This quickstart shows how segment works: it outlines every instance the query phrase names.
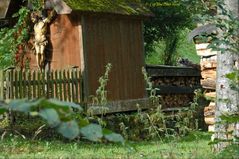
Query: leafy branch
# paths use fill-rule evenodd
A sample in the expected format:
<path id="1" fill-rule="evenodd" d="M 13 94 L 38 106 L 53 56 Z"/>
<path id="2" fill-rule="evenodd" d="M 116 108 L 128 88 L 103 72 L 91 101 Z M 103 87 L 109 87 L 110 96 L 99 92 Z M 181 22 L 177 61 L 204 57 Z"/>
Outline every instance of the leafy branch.
<path id="1" fill-rule="evenodd" d="M 41 98 L 43 99 L 29 100 L 23 99 L 17 100 L 13 100 L 6 102 L 0 102 L 0 116 L 10 111 L 17 112 L 21 112 L 27 114 L 34 117 L 37 116 L 45 120 L 50 127 L 56 129 L 56 131 L 66 138 L 71 140 L 81 136 L 85 139 L 96 142 L 103 141 L 101 140 L 105 139 L 112 142 L 119 142 L 123 144 L 125 142 L 123 138 L 120 134 L 115 133 L 110 130 L 103 128 L 99 125 L 94 123 L 90 123 L 88 119 L 81 115 L 83 110 L 81 106 L 77 104 L 68 102 L 64 102 L 54 99 L 47 99 Z M 75 118 L 77 114 L 77 119 Z"/>
<path id="2" fill-rule="evenodd" d="M 30 28 L 29 21 L 29 15 L 30 11 L 26 7 L 22 7 L 17 13 L 12 16 L 17 19 L 19 19 L 18 20 L 14 27 L 10 28 L 4 28 L 0 30 L 0 38 L 1 36 L 0 43 L 0 68 L 5 68 L 16 64 L 17 60 L 16 54 L 19 50 L 19 47 L 22 46 L 24 47 L 24 43 L 25 43 L 28 41 L 29 37 L 29 32 Z"/>

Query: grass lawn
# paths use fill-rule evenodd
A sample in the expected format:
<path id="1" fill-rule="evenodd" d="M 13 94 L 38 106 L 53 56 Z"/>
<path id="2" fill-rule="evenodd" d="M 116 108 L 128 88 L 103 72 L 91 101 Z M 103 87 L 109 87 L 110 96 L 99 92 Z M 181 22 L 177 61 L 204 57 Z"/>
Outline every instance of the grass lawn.
<path id="1" fill-rule="evenodd" d="M 213 154 L 209 145 L 208 144 L 210 136 L 204 133 L 195 133 L 198 135 L 191 135 L 182 139 L 176 140 L 176 139 L 166 142 L 158 141 L 160 140 L 151 141 L 129 142 L 126 146 L 115 144 L 107 144 L 91 143 L 79 141 L 71 142 L 55 140 L 51 141 L 43 140 L 31 140 L 23 139 L 19 137 L 7 137 L 0 142 L 0 158 L 88 158 L 136 158 L 134 159 L 143 158 L 166 158 L 170 159 L 177 158 L 190 158 L 206 159 L 213 158 Z"/>

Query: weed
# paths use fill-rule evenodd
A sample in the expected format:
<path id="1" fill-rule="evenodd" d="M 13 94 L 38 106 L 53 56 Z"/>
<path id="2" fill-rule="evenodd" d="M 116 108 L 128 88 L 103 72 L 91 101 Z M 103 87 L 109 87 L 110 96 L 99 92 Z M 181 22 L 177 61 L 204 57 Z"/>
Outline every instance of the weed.
<path id="1" fill-rule="evenodd" d="M 153 87 L 153 84 L 150 79 L 147 75 L 146 71 L 143 67 L 142 71 L 144 75 L 145 80 L 147 84 L 147 90 L 149 93 L 149 98 L 154 107 L 149 110 L 142 110 L 139 105 L 136 113 L 124 114 L 120 114 L 106 118 L 107 121 L 115 121 L 113 122 L 109 122 L 109 124 L 112 129 L 121 131 L 121 134 L 127 139 L 135 140 L 148 139 L 153 139 L 157 138 L 162 140 L 164 136 L 165 137 L 170 138 L 168 137 L 178 138 L 182 137 L 194 130 L 197 130 L 199 127 L 199 121 L 198 117 L 202 119 L 202 115 L 198 115 L 198 112 L 200 112 L 202 107 L 199 103 L 202 103 L 204 96 L 203 92 L 199 90 L 195 91 L 195 96 L 193 102 L 188 106 L 177 111 L 168 113 L 163 111 L 160 104 L 160 96 L 157 95 L 157 90 L 159 89 Z M 117 124 L 120 127 L 116 127 Z"/>
<path id="2" fill-rule="evenodd" d="M 87 113 L 91 116 L 93 116 L 95 109 L 96 109 L 101 112 L 101 116 L 103 117 L 103 116 L 108 110 L 107 106 L 106 108 L 107 100 L 107 92 L 106 87 L 109 80 L 109 74 L 111 70 L 112 66 L 112 64 L 108 63 L 106 66 L 106 70 L 103 76 L 100 77 L 98 81 L 99 82 L 99 86 L 96 91 L 96 95 L 94 97 L 93 95 L 91 96 L 93 105 L 95 105 L 88 108 Z M 100 120 L 99 122 L 104 122 Z"/>

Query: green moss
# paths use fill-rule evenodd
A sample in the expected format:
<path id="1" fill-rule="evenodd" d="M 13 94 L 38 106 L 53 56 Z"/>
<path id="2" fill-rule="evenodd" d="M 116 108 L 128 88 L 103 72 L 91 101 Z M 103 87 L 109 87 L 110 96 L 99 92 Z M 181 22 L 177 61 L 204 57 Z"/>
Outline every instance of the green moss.
<path id="1" fill-rule="evenodd" d="M 131 0 L 129 3 L 128 0 L 79 0 L 64 0 L 68 6 L 69 5 L 73 10 L 87 11 L 100 12 L 112 13 L 130 15 L 149 15 L 150 13 L 150 11 L 146 8 L 143 5 L 140 1 L 141 0 Z"/>

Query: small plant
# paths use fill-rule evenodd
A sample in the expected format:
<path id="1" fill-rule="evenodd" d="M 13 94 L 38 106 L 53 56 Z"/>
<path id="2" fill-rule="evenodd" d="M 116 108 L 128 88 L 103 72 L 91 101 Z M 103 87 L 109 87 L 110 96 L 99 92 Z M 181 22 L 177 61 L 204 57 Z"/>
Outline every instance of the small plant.
<path id="1" fill-rule="evenodd" d="M 107 83 L 109 80 L 109 74 L 111 70 L 112 66 L 111 62 L 110 64 L 109 62 L 106 66 L 106 70 L 103 76 L 100 77 L 99 80 L 98 79 L 100 85 L 99 86 L 96 91 L 96 95 L 97 96 L 93 97 L 93 103 L 94 101 L 96 105 L 97 104 L 103 105 L 107 104 L 107 91 L 106 89 Z"/>
<path id="2" fill-rule="evenodd" d="M 153 86 L 153 84 L 150 78 L 147 73 L 146 69 L 143 67 L 142 68 L 142 73 L 144 77 L 144 79 L 146 83 L 147 86 L 146 91 L 150 92 L 149 93 L 149 97 L 152 102 L 152 105 L 156 107 L 161 105 L 159 103 L 160 101 L 160 97 L 161 96 L 157 95 L 157 92 L 159 89 Z"/>
<path id="3" fill-rule="evenodd" d="M 121 135 L 104 128 L 100 125 L 92 123 L 88 120 L 81 114 L 83 110 L 80 105 L 74 103 L 64 102 L 54 99 L 45 99 L 41 99 L 33 100 L 28 101 L 24 99 L 7 101 L 8 102 L 2 102 L 0 106 L 0 115 L 6 113 L 10 110 L 13 112 L 19 112 L 24 114 L 28 114 L 33 117 L 38 117 L 44 120 L 50 128 L 53 128 L 64 137 L 71 140 L 76 138 L 81 137 L 88 140 L 96 142 L 102 141 L 104 139 L 109 141 L 116 142 L 124 143 L 124 139 Z M 33 138 L 39 134 L 44 126 L 41 126 L 35 133 Z M 3 128 L 3 134 L 6 134 L 6 131 L 11 130 L 11 126 L 10 128 Z M 79 115 L 76 121 L 75 114 Z M 13 131 L 17 132 L 16 130 Z"/>
<path id="4" fill-rule="evenodd" d="M 99 82 L 99 86 L 96 91 L 96 95 L 94 96 L 90 96 L 92 97 L 92 101 L 94 106 L 90 107 L 87 111 L 92 117 L 93 114 L 95 109 L 99 110 L 101 113 L 102 117 L 108 110 L 107 106 L 106 108 L 107 100 L 107 92 L 106 87 L 109 80 L 109 74 L 111 70 L 112 66 L 111 62 L 106 65 L 106 70 L 103 76 L 100 77 L 98 81 Z M 101 123 L 104 121 L 100 120 L 100 124 Z"/>
<path id="5" fill-rule="evenodd" d="M 138 104 L 138 109 L 136 113 L 126 114 L 119 114 L 111 118 L 107 118 L 114 123 L 110 124 L 115 129 L 119 129 L 125 138 L 134 140 L 147 139 L 162 139 L 162 137 L 181 137 L 186 135 L 193 130 L 198 128 L 198 120 L 194 118 L 197 113 L 197 109 L 199 100 L 205 95 L 200 91 L 195 91 L 195 98 L 193 102 L 192 102 L 190 106 L 177 112 L 164 112 L 161 107 L 160 102 L 160 97 L 157 93 L 158 88 L 154 88 L 153 84 L 147 74 L 146 70 L 142 67 L 142 71 L 145 80 L 147 84 L 147 90 L 149 94 L 149 98 L 153 106 L 152 109 L 146 110 L 142 110 Z M 115 128 L 116 126 L 117 124 L 119 128 Z"/>

